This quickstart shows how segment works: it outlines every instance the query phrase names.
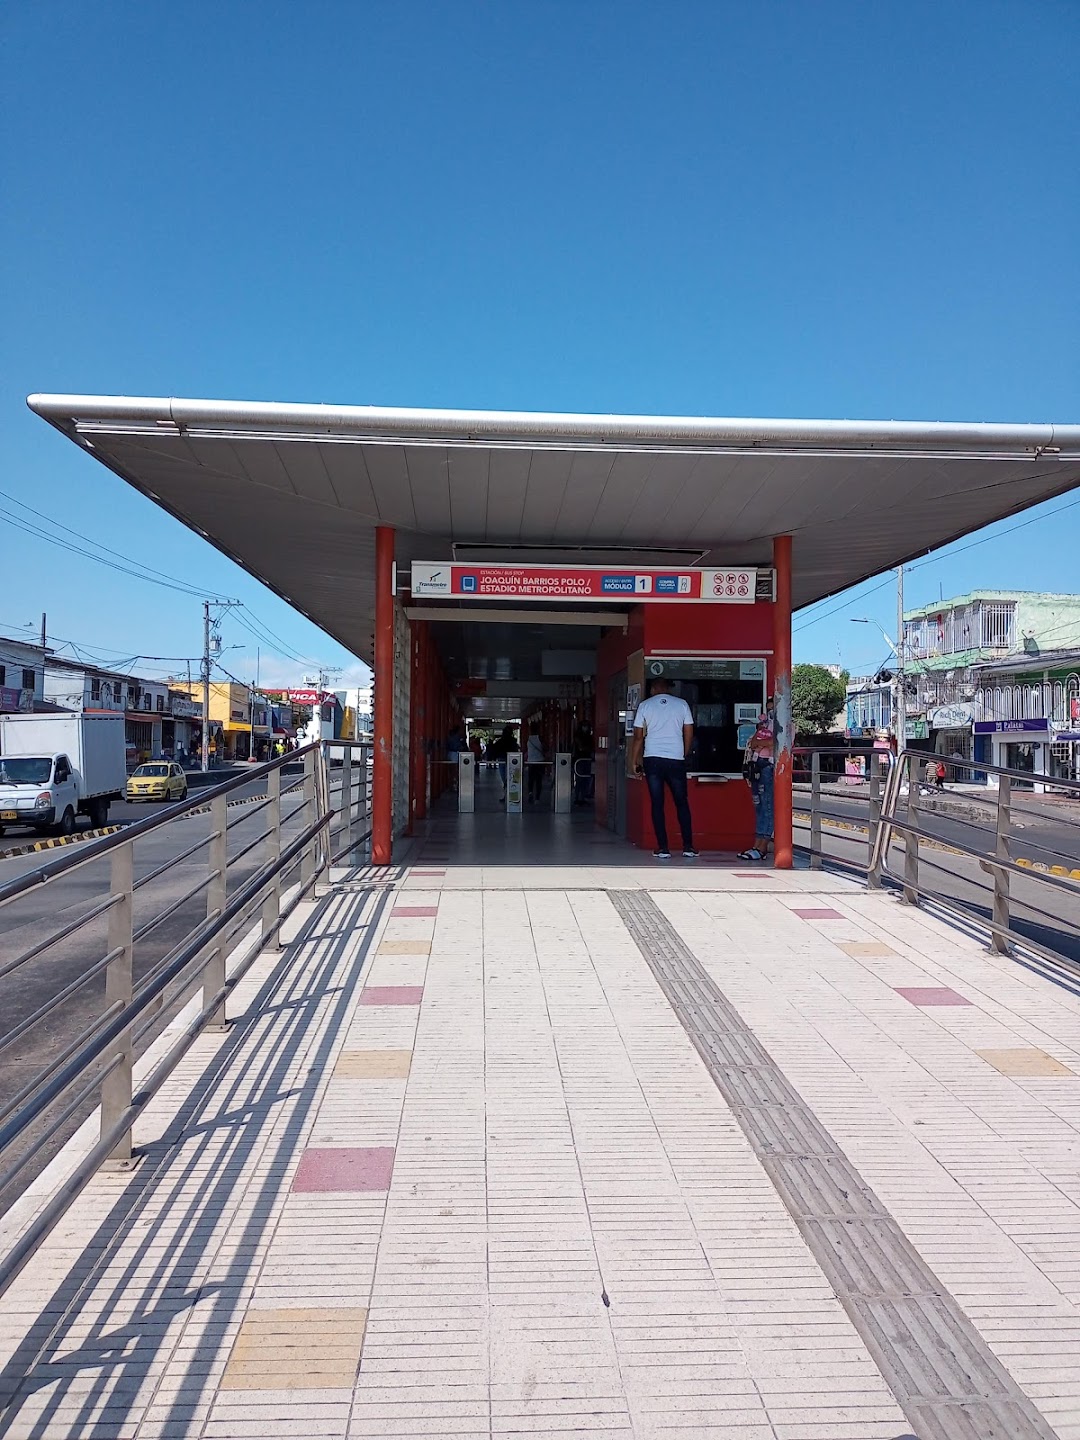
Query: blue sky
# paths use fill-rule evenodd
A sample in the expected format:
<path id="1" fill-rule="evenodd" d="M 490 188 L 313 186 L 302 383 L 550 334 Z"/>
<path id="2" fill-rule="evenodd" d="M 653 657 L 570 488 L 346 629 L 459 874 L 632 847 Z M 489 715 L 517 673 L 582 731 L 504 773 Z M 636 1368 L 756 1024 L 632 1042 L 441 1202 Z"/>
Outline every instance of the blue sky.
<path id="1" fill-rule="evenodd" d="M 340 647 L 25 411 L 24 395 L 39 390 L 369 403 L 772 416 L 1080 421 L 1080 180 L 1079 7 L 1074 0 L 961 3 L 620 3 L 298 4 L 16 3 L 4 7 L 3 225 L 0 262 L 8 282 L 0 347 L 2 490 L 79 533 L 209 592 L 241 597 L 284 654 L 263 647 L 263 682 L 299 673 L 295 655 L 347 666 Z M 43 523 L 0 496 L 6 565 L 0 585 L 0 634 L 49 612 L 49 632 L 105 656 L 196 655 L 201 641 L 198 599 L 124 576 L 13 529 L 4 514 Z M 1080 506 L 1057 500 L 1036 523 L 922 565 L 908 580 L 911 604 L 982 586 L 1077 590 Z M 865 613 L 894 629 L 892 589 L 874 580 L 844 608 L 834 600 L 796 618 L 796 655 L 868 668 L 884 658 L 880 634 L 849 619 Z M 255 639 L 227 617 L 224 663 L 243 677 L 255 673 Z"/>

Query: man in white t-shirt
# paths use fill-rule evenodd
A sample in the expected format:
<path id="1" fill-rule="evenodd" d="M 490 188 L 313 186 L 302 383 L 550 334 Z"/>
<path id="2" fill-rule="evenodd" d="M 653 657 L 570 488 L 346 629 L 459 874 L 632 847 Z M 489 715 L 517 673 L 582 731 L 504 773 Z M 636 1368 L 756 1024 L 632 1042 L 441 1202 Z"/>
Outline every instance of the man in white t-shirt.
<path id="1" fill-rule="evenodd" d="M 698 853 L 693 844 L 692 821 L 688 798 L 686 759 L 693 741 L 694 724 L 692 712 L 685 701 L 672 693 L 671 683 L 665 678 L 654 680 L 651 696 L 640 704 L 634 717 L 631 759 L 634 773 L 643 773 L 649 788 L 653 826 L 656 838 L 655 857 L 669 859 L 665 811 L 665 788 L 671 791 L 682 834 L 684 857 L 695 858 Z"/>

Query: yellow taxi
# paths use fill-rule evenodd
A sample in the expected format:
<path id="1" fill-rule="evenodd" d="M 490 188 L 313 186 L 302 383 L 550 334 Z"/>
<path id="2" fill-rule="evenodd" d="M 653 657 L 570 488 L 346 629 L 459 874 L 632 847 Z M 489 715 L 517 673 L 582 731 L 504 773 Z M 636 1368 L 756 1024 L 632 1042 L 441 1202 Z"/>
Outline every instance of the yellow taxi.
<path id="1" fill-rule="evenodd" d="M 182 768 L 174 762 L 157 761 L 142 764 L 129 777 L 126 787 L 126 797 L 129 801 L 142 800 L 184 800 L 188 792 L 186 776 Z"/>

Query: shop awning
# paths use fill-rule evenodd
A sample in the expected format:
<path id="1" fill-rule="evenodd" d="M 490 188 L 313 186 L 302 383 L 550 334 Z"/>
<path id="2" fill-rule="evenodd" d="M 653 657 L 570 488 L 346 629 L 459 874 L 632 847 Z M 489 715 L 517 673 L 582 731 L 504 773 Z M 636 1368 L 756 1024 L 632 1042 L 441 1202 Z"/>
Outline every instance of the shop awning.
<path id="1" fill-rule="evenodd" d="M 455 411 L 35 394 L 29 406 L 104 464 L 230 556 L 353 652 L 371 660 L 375 530 L 378 523 L 396 527 L 399 570 L 414 560 L 462 559 L 591 564 L 768 565 L 773 534 L 794 535 L 794 600 L 801 607 L 985 525 L 1080 485 L 1080 426 L 731 419 Z"/>

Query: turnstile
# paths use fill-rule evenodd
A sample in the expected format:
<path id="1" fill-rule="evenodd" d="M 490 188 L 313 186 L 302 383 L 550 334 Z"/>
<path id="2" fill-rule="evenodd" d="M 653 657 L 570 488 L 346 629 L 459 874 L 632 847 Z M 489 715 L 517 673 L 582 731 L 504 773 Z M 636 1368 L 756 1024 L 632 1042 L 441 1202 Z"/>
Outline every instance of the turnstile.
<path id="1" fill-rule="evenodd" d="M 573 789 L 573 767 L 571 754 L 559 752 L 555 754 L 553 766 L 553 806 L 555 814 L 566 814 L 571 813 Z"/>
<path id="2" fill-rule="evenodd" d="M 471 751 L 460 751 L 457 760 L 457 779 L 458 813 L 473 813 L 475 808 L 475 795 L 476 761 Z"/>
<path id="3" fill-rule="evenodd" d="M 523 757 L 520 751 L 508 752 L 505 758 L 506 768 L 506 813 L 511 814 L 521 814 L 523 807 Z"/>

